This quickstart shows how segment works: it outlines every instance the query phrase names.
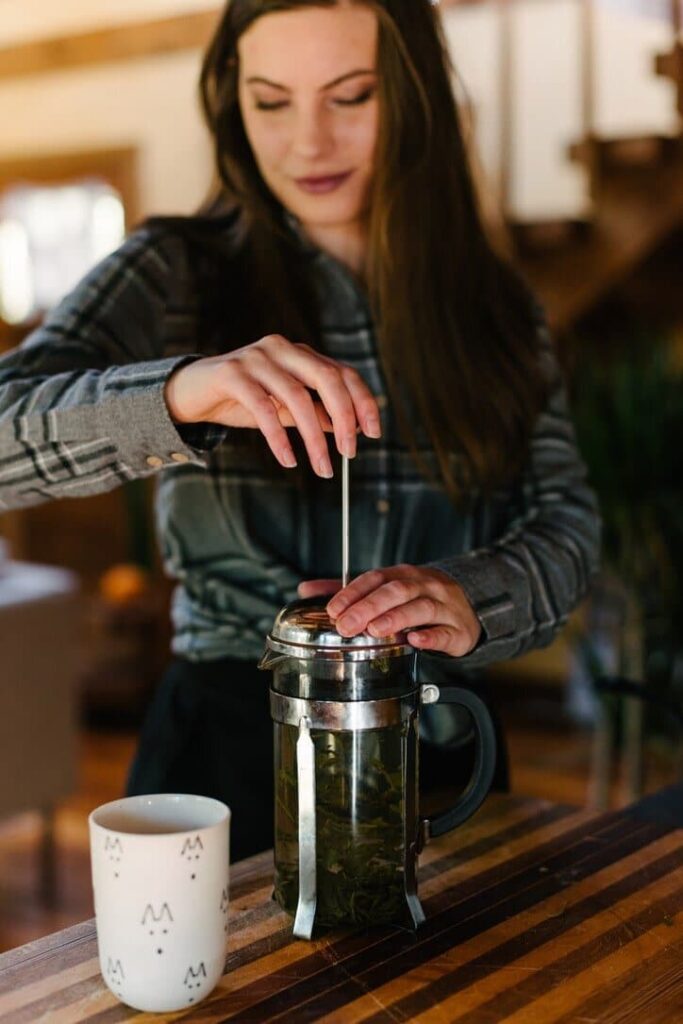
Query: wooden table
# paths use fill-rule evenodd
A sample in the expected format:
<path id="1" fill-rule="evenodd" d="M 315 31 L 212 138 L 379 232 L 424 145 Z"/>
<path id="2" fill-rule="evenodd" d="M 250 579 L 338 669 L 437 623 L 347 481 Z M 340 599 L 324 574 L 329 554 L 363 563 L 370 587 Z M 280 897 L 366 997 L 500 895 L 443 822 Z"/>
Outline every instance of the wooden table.
<path id="1" fill-rule="evenodd" d="M 493 797 L 466 827 L 428 847 L 421 861 L 420 892 L 428 920 L 419 933 L 386 928 L 360 933 L 335 932 L 311 943 L 291 939 L 291 921 L 270 901 L 270 856 L 262 855 L 237 865 L 233 871 L 230 951 L 223 980 L 210 998 L 191 1011 L 172 1015 L 141 1015 L 117 1002 L 99 978 L 94 922 L 89 921 L 0 956 L 0 1021 L 17 1024 L 170 1020 L 258 1022 L 262 1021 L 393 1024 L 406 1020 L 432 1024 L 491 1024 L 502 1021 L 518 1024 L 677 1024 L 683 1017 L 683 826 L 683 788 L 674 787 L 625 811 L 597 814 L 526 798 Z"/>

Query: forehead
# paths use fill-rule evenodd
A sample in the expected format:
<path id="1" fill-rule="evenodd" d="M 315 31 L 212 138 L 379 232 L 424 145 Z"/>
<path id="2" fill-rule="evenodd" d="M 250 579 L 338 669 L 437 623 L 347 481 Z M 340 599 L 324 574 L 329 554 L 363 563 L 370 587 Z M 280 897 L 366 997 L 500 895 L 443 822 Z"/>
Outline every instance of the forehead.
<path id="1" fill-rule="evenodd" d="M 362 4 L 345 4 L 332 7 L 301 8 L 269 14 L 258 18 L 240 38 L 238 45 L 241 76 L 263 75 L 281 84 L 313 84 L 322 85 L 338 76 L 360 68 L 371 69 L 375 67 L 376 59 L 378 27 L 376 13 Z"/>

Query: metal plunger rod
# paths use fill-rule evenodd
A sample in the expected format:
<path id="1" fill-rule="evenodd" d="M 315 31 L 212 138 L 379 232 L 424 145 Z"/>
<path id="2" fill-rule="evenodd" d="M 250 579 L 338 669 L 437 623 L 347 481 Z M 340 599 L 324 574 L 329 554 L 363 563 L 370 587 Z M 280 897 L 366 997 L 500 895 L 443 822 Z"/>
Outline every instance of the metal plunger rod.
<path id="1" fill-rule="evenodd" d="M 345 588 L 349 581 L 349 458 L 342 455 L 342 583 Z"/>

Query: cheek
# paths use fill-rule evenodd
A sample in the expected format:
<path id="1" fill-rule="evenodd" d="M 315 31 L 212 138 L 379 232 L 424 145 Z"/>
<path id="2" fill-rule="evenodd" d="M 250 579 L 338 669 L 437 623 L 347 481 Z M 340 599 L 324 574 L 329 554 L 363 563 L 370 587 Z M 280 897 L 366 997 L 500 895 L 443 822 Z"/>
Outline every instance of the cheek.
<path id="1" fill-rule="evenodd" d="M 345 132 L 345 144 L 349 151 L 352 151 L 359 165 L 373 165 L 374 157 L 377 143 L 378 127 L 378 122 L 376 110 L 361 118 Z"/>
<path id="2" fill-rule="evenodd" d="M 283 124 L 274 122 L 269 124 L 262 119 L 250 118 L 244 118 L 244 124 L 247 137 L 259 167 L 266 168 L 277 162 L 287 147 L 287 133 Z"/>

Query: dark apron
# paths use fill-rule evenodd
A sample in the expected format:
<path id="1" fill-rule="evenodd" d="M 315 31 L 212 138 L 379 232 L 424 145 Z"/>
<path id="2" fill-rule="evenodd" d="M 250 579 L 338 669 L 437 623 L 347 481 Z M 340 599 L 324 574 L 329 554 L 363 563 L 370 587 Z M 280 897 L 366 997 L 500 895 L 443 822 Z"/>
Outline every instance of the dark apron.
<path id="1" fill-rule="evenodd" d="M 127 796 L 159 792 L 196 794 L 216 798 L 226 803 L 231 809 L 231 860 L 235 861 L 273 846 L 273 734 L 268 695 L 271 673 L 258 670 L 255 663 L 228 658 L 198 663 L 176 657 L 169 665 L 154 696 L 141 731 L 138 748 L 128 779 Z"/>

